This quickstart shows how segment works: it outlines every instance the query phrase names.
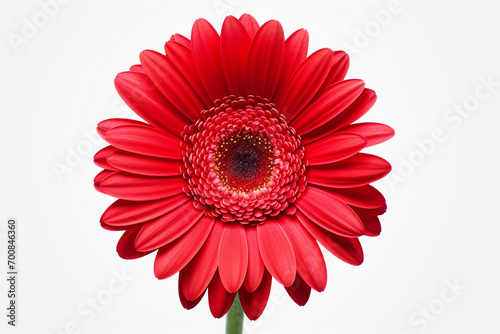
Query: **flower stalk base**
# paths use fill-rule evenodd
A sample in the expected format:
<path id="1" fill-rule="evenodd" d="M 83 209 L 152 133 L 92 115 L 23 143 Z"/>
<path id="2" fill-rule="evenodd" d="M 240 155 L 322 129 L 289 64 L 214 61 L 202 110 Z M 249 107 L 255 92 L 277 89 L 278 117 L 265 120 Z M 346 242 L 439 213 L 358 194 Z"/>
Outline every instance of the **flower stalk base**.
<path id="1" fill-rule="evenodd" d="M 236 295 L 233 303 L 227 315 L 226 322 L 226 334 L 241 334 L 243 327 L 243 311 L 238 295 Z"/>

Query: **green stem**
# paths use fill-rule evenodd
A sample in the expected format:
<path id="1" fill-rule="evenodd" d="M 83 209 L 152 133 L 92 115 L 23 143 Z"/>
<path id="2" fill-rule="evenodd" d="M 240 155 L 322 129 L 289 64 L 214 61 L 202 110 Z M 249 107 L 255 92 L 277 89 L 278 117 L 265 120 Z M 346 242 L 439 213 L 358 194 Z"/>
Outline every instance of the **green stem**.
<path id="1" fill-rule="evenodd" d="M 226 334 L 242 334 L 243 324 L 243 311 L 238 295 L 236 296 L 233 303 L 227 315 L 226 322 Z"/>

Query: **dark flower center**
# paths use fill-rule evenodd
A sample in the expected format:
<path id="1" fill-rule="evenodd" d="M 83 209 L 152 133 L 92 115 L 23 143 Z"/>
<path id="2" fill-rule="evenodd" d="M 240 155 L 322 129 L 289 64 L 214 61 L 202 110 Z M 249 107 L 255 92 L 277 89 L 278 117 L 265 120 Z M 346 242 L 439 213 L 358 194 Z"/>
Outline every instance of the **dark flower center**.
<path id="1" fill-rule="evenodd" d="M 262 187 L 269 181 L 269 177 L 272 172 L 274 160 L 270 145 L 265 137 L 264 139 L 252 134 L 236 134 L 222 142 L 215 151 L 216 170 L 218 170 L 220 179 L 227 186 L 233 190 L 245 191 L 248 192 Z"/>

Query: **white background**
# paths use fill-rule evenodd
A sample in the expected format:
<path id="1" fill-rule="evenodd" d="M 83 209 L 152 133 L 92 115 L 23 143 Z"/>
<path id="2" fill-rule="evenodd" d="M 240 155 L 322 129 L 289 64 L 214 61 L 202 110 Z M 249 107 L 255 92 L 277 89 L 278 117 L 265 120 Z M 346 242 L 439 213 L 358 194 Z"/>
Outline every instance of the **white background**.
<path id="1" fill-rule="evenodd" d="M 15 217 L 19 220 L 18 247 L 18 327 L 6 326 L 7 284 L 3 278 L 0 285 L 1 333 L 224 333 L 224 321 L 211 318 L 206 297 L 195 310 L 184 311 L 177 297 L 177 277 L 160 282 L 153 276 L 153 255 L 134 261 L 121 260 L 114 251 L 120 233 L 100 229 L 99 216 L 114 199 L 94 191 L 91 181 L 99 169 L 92 164 L 92 155 L 105 144 L 95 140 L 95 124 L 110 117 L 135 117 L 121 102 L 113 86 L 114 76 L 136 62 L 142 49 L 163 50 L 163 43 L 175 32 L 189 36 L 192 23 L 201 16 L 209 20 L 219 31 L 225 15 L 251 13 L 262 23 L 273 18 L 281 21 L 287 36 L 302 26 L 310 31 L 310 52 L 323 47 L 348 50 L 352 58 L 348 78 L 361 78 L 380 96 L 375 106 L 362 120 L 386 123 L 395 128 L 397 135 L 390 141 L 370 150 L 393 163 L 392 177 L 375 184 L 387 197 L 389 210 L 382 218 L 383 232 L 378 238 L 362 238 L 366 263 L 354 268 L 326 253 L 329 279 L 325 293 L 313 293 L 306 307 L 297 307 L 276 283 L 267 310 L 258 322 L 245 324 L 246 333 L 385 333 L 500 333 L 500 291 L 498 207 L 498 130 L 500 98 L 499 2 L 495 1 L 463 1 L 399 0 L 399 6 L 390 7 L 388 1 L 264 1 L 236 0 L 172 1 L 120 1 L 74 0 L 60 6 L 46 22 L 39 1 L 1 1 L 0 12 L 1 84 L 0 146 L 1 150 L 0 201 L 1 272 L 6 272 L 6 218 Z M 40 25 L 22 44 L 15 46 L 10 41 L 16 33 L 21 39 L 26 21 Z M 131 278 L 117 284 L 113 272 L 124 272 Z M 457 106 L 470 109 L 463 116 L 448 110 Z M 441 131 L 440 143 L 429 144 L 434 131 Z M 99 311 L 91 311 L 90 301 L 100 297 Z M 497 82 L 488 91 L 481 78 Z M 389 16 L 380 14 L 389 7 L 394 11 Z M 54 167 L 68 166 L 61 175 Z M 448 285 L 459 284 L 457 291 L 449 290 Z"/>

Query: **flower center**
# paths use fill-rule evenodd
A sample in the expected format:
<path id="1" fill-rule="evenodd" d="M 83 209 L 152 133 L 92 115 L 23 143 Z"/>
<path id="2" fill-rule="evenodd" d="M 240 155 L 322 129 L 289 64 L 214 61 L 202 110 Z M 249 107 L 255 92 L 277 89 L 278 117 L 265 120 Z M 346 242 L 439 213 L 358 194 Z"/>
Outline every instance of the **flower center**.
<path id="1" fill-rule="evenodd" d="M 302 193 L 306 186 L 304 150 L 296 131 L 287 124 L 285 116 L 279 113 L 273 104 L 266 99 L 250 96 L 246 98 L 230 96 L 215 102 L 216 107 L 200 112 L 201 117 L 196 123 L 186 127 L 182 135 L 183 160 L 184 164 L 183 175 L 188 182 L 187 194 L 193 196 L 197 208 L 204 211 L 209 216 L 218 217 L 225 222 L 236 221 L 245 224 L 263 222 L 267 217 L 276 216 L 287 209 Z"/>
<path id="2" fill-rule="evenodd" d="M 219 173 L 219 177 L 225 185 L 234 191 L 243 191 L 248 192 L 265 186 L 269 180 L 273 169 L 274 160 L 271 148 L 267 138 L 263 138 L 249 134 L 244 135 L 240 134 L 236 134 L 225 140 L 220 145 L 215 151 L 215 158 L 216 164 L 215 168 Z"/>

